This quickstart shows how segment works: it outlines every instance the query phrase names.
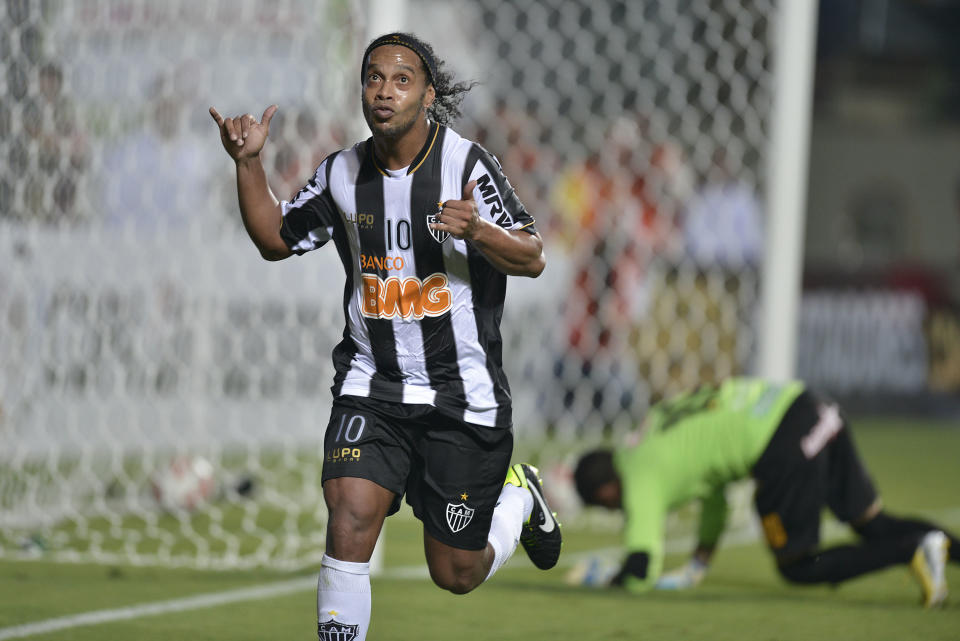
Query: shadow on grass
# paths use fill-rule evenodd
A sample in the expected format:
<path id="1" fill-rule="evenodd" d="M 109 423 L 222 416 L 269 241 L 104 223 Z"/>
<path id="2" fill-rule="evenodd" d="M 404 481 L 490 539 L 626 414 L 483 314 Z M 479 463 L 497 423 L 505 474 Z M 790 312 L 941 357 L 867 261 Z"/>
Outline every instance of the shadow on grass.
<path id="1" fill-rule="evenodd" d="M 516 577 L 502 577 L 483 588 L 528 594 L 535 591 L 544 594 L 574 596 L 579 600 L 611 600 L 623 602 L 642 600 L 647 603 L 668 604 L 704 604 L 708 603 L 747 604 L 787 607 L 801 603 L 808 606 L 829 608 L 842 607 L 872 611 L 876 610 L 914 612 L 920 609 L 918 593 L 916 600 L 908 595 L 880 594 L 867 595 L 844 593 L 843 587 L 790 585 L 786 583 L 773 584 L 756 581 L 726 581 L 694 589 L 682 591 L 652 591 L 641 594 L 633 594 L 617 588 L 591 588 L 579 586 L 571 586 L 558 582 L 528 580 Z M 946 609 L 960 609 L 960 603 L 954 608 L 948 603 Z"/>

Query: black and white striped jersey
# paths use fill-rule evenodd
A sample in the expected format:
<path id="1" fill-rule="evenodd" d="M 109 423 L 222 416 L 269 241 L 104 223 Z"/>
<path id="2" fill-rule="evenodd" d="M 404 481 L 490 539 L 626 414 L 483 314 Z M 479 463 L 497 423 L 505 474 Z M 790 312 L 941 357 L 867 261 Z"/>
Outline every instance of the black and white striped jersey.
<path id="1" fill-rule="evenodd" d="M 511 425 L 510 390 L 502 367 L 500 325 L 507 277 L 492 267 L 479 251 L 463 240 L 440 236 L 427 225 L 446 200 L 461 199 L 465 184 L 477 179 L 474 195 L 481 216 L 506 229 L 535 233 L 534 222 L 519 200 L 496 159 L 483 148 L 446 127 L 432 123 L 426 144 L 408 168 L 390 172 L 376 160 L 371 139 L 325 158 L 310 181 L 291 202 L 282 202 L 282 235 L 289 248 L 300 255 L 333 240 L 346 273 L 343 302 L 346 323 L 343 339 L 332 352 L 336 374 L 332 389 L 335 396 L 351 395 L 409 404 L 429 404 L 457 418 L 479 425 L 503 427 Z"/>

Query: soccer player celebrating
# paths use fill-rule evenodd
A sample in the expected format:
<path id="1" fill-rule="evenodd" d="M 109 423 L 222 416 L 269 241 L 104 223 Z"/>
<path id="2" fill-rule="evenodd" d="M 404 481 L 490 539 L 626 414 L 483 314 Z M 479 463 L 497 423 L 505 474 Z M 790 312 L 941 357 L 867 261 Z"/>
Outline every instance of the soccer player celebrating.
<path id="1" fill-rule="evenodd" d="M 638 444 L 613 451 L 601 449 L 585 454 L 579 461 L 574 474 L 577 490 L 585 503 L 625 511 L 626 560 L 609 583 L 639 592 L 650 588 L 677 589 L 693 587 L 703 579 L 725 523 L 727 508 L 723 489 L 726 483 L 752 475 L 756 482 L 755 506 L 781 575 L 796 584 L 837 583 L 899 563 L 909 564 L 920 583 L 926 607 L 941 605 L 947 594 L 944 566 L 952 549 L 952 560 L 957 563 L 960 542 L 938 526 L 918 520 L 895 517 L 885 512 L 869 475 L 859 459 L 847 423 L 835 404 L 817 397 L 799 382 L 777 385 L 757 379 L 731 379 L 716 387 L 704 387 L 658 404 L 651 409 Z M 661 577 L 664 525 L 668 511 L 696 499 L 702 500 L 698 544 L 688 564 Z M 840 521 L 849 523 L 861 538 L 858 544 L 818 549 L 821 510 L 826 505 Z"/>
<path id="2" fill-rule="evenodd" d="M 385 518 L 398 510 L 403 494 L 423 524 L 425 554 L 431 577 L 438 586 L 458 594 L 469 592 L 492 575 L 511 556 L 519 540 L 536 566 L 545 570 L 557 564 L 561 543 L 560 525 L 544 501 L 537 470 L 528 464 L 509 465 L 513 444 L 509 387 L 501 363 L 500 323 L 507 275 L 537 277 L 545 267 L 541 236 L 494 157 L 447 126 L 459 113 L 459 104 L 469 86 L 454 81 L 428 44 L 410 34 L 394 33 L 373 40 L 361 61 L 362 110 L 373 137 L 325 158 L 308 184 L 289 202 L 279 202 L 270 191 L 259 156 L 277 106 L 268 107 L 259 123 L 251 114 L 226 119 L 211 107 L 225 149 L 235 161 L 241 215 L 247 232 L 265 260 L 279 260 L 316 249 L 332 239 L 345 269 L 343 340 L 334 349 L 334 402 L 324 441 L 323 493 L 329 513 L 327 544 L 318 581 L 319 638 L 365 639 L 370 617 L 369 561 Z"/>

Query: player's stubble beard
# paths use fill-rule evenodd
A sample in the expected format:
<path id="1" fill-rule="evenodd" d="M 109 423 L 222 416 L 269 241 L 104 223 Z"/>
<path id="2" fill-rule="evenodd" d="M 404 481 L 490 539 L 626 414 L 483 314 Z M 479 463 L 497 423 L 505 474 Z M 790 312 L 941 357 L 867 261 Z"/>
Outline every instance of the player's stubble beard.
<path id="1" fill-rule="evenodd" d="M 426 87 L 417 102 L 404 111 L 394 111 L 393 115 L 388 122 L 378 122 L 372 115 L 371 105 L 363 95 L 362 98 L 362 111 L 368 126 L 375 138 L 391 141 L 399 140 L 413 128 L 421 117 L 425 117 L 424 101 L 427 93 Z M 402 118 L 407 115 L 406 119 Z"/>

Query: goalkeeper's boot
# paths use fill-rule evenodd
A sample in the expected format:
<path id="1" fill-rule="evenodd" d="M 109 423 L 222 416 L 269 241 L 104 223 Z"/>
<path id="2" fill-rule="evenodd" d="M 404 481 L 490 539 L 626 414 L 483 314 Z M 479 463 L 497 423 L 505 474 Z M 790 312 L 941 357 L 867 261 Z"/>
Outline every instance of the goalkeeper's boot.
<path id="1" fill-rule="evenodd" d="M 529 518 L 523 523 L 520 541 L 533 564 L 539 569 L 546 570 L 555 566 L 559 558 L 562 544 L 561 526 L 554 513 L 549 508 L 543 495 L 542 486 L 537 468 L 525 463 L 511 465 L 505 483 L 529 490 L 533 496 L 534 504 Z"/>
<path id="2" fill-rule="evenodd" d="M 923 594 L 923 603 L 926 608 L 933 608 L 941 605 L 946 599 L 948 592 L 945 574 L 945 567 L 947 560 L 950 541 L 942 531 L 936 530 L 927 533 L 921 540 L 911 561 L 910 566 L 912 572 L 920 584 Z"/>

